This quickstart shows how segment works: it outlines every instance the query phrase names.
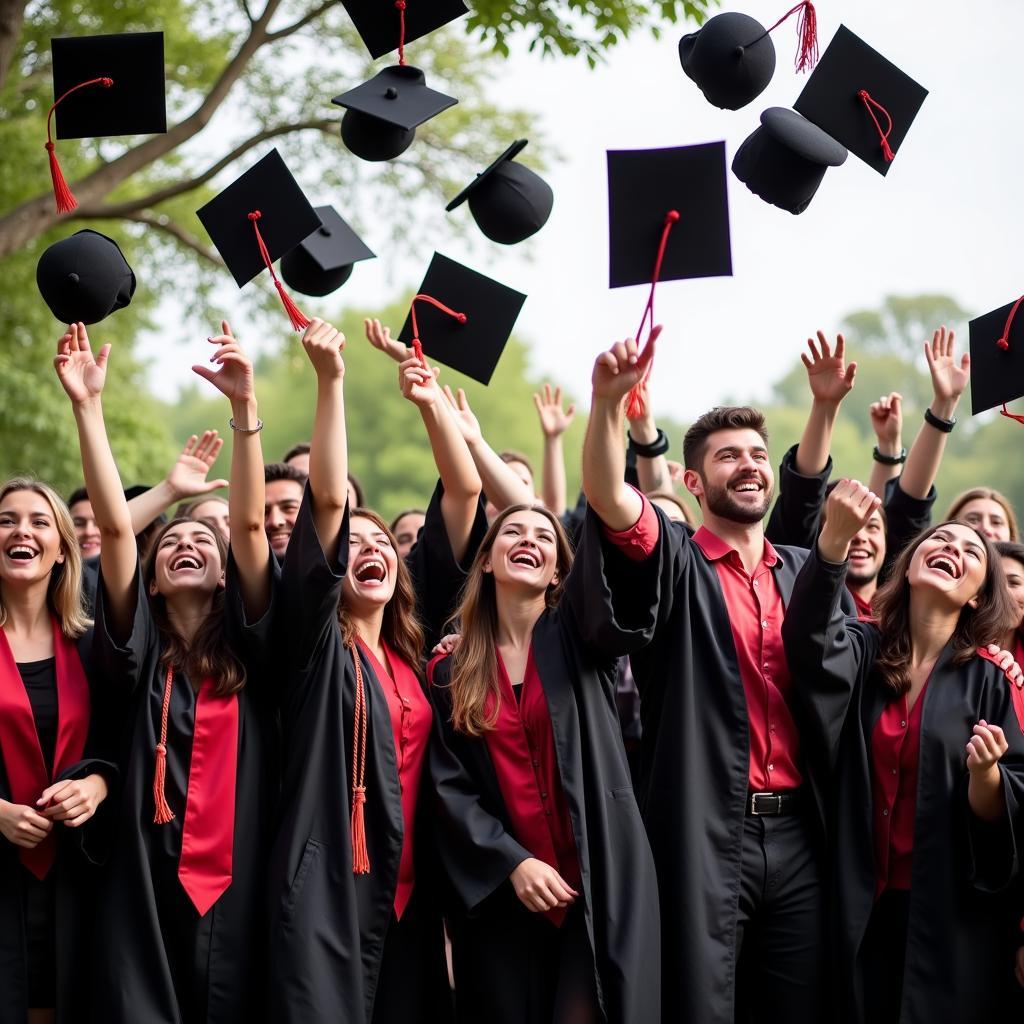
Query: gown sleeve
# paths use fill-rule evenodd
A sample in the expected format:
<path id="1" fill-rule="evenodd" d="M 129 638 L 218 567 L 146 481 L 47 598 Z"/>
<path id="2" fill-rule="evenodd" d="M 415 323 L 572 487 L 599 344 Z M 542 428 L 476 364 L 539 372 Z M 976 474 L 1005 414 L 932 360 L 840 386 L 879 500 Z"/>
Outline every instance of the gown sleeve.
<path id="1" fill-rule="evenodd" d="M 134 694 L 148 669 L 149 656 L 159 645 L 159 634 L 153 618 L 142 575 L 141 565 L 136 565 L 136 601 L 127 638 L 122 644 L 114 638 L 109 619 L 108 604 L 101 568 L 99 572 L 96 594 L 96 611 L 93 638 L 93 657 L 100 680 L 109 688 L 127 695 Z"/>
<path id="2" fill-rule="evenodd" d="M 831 456 L 822 472 L 810 476 L 799 473 L 795 466 L 797 446 L 793 445 L 784 455 L 779 470 L 777 496 L 764 534 L 772 544 L 808 548 L 813 547 L 817 539 L 827 487 L 833 466 Z"/>
<path id="3" fill-rule="evenodd" d="M 257 693 L 273 683 L 274 670 L 280 665 L 281 644 L 280 623 L 282 605 L 281 594 L 281 566 L 272 555 L 267 571 L 270 575 L 270 595 L 267 608 L 259 619 L 250 622 L 246 615 L 234 554 L 229 551 L 225 580 L 225 610 L 224 627 L 228 644 L 246 669 L 246 688 L 253 687 Z"/>
<path id="4" fill-rule="evenodd" d="M 886 520 L 886 558 L 879 575 L 879 585 L 889 578 L 894 564 L 899 555 L 916 536 L 931 525 L 932 511 L 937 495 L 934 485 L 926 498 L 920 499 L 907 495 L 900 485 L 900 477 L 888 482 L 883 504 Z"/>

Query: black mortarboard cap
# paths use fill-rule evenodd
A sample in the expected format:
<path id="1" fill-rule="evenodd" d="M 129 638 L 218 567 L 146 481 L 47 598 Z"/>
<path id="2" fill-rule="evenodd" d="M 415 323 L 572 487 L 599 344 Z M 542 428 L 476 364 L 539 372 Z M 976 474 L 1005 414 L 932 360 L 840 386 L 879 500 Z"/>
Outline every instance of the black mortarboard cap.
<path id="1" fill-rule="evenodd" d="M 422 70 L 408 65 L 398 65 L 384 69 L 371 79 L 352 90 L 334 98 L 332 102 L 347 109 L 342 121 L 341 134 L 348 148 L 354 155 L 369 161 L 389 160 L 399 155 L 413 142 L 416 127 L 458 102 L 456 99 L 429 88 Z"/>
<path id="2" fill-rule="evenodd" d="M 365 44 L 374 59 L 400 48 L 400 41 L 408 44 L 463 16 L 469 11 L 462 0 L 404 0 L 401 6 L 393 0 L 341 0 Z"/>
<path id="3" fill-rule="evenodd" d="M 845 148 L 810 121 L 789 109 L 776 107 L 765 110 L 761 116 L 761 125 L 744 142 L 737 151 L 732 164 L 733 173 L 752 192 L 771 204 L 797 215 L 805 210 L 819 187 L 828 167 L 843 165 L 848 155 Z"/>
<path id="4" fill-rule="evenodd" d="M 162 31 L 59 38 L 51 39 L 54 100 L 62 100 L 56 108 L 56 139 L 66 139 L 161 133 L 166 131 L 164 56 L 164 39 Z M 112 85 L 105 87 L 98 84 L 78 89 L 65 97 L 66 93 L 83 83 L 102 78 L 112 79 Z"/>
<path id="5" fill-rule="evenodd" d="M 431 358 L 484 384 L 488 384 L 527 296 L 435 252 L 413 305 L 422 349 Z M 409 346 L 414 341 L 413 314 L 410 310 L 399 339 Z M 445 305 L 450 312 L 441 311 L 429 299 Z"/>
<path id="6" fill-rule="evenodd" d="M 908 132 L 927 95 L 926 90 L 844 26 L 840 27 L 793 107 L 881 174 L 885 175 Z"/>
<path id="7" fill-rule="evenodd" d="M 136 288 L 136 278 L 115 241 L 93 230 L 85 229 L 55 243 L 46 249 L 38 262 L 36 275 L 38 288 L 44 300 L 57 320 L 64 324 L 79 322 L 91 325 L 102 320 L 111 313 L 129 304 Z"/>
<path id="8" fill-rule="evenodd" d="M 547 221 L 553 205 L 553 193 L 549 185 L 537 174 L 514 159 L 527 144 L 527 140 L 519 140 L 514 143 L 453 200 L 445 208 L 450 212 L 468 200 L 472 215 L 486 237 L 502 244 L 515 244 L 531 236 L 541 229 Z"/>
<path id="9" fill-rule="evenodd" d="M 675 209 L 680 215 L 669 234 L 660 273 L 660 281 L 731 275 L 732 268 L 724 142 L 717 142 L 684 147 L 633 151 L 609 151 L 607 155 L 610 241 L 610 288 L 650 283 L 667 215 Z"/>
<path id="10" fill-rule="evenodd" d="M 324 296 L 340 288 L 350 278 L 355 262 L 372 258 L 376 256 L 332 206 L 325 206 L 314 209 L 323 224 L 297 246 L 282 257 L 280 265 L 281 278 L 294 290 L 310 296 Z"/>
<path id="11" fill-rule="evenodd" d="M 1024 315 L 1019 310 L 1024 301 L 1023 297 L 998 309 L 972 320 L 969 325 L 970 343 L 972 416 L 1024 396 Z"/>

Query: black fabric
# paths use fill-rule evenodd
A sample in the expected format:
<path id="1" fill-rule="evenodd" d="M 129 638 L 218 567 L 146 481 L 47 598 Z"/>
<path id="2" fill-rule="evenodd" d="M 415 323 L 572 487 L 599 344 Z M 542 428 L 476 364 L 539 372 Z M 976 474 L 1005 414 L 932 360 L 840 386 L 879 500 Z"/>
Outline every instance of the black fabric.
<path id="1" fill-rule="evenodd" d="M 348 519 L 342 525 L 336 560 L 328 564 L 316 532 L 308 486 L 290 540 L 282 577 L 284 631 L 289 669 L 283 680 L 281 717 L 284 749 L 281 814 L 273 844 L 269 874 L 269 990 L 266 1016 L 277 1024 L 380 1023 L 374 1009 L 393 912 L 404 829 L 394 741 L 387 699 L 369 661 L 360 653 L 368 716 L 364 814 L 370 870 L 366 875 L 353 875 L 350 823 L 351 771 L 355 669 L 338 624 L 337 610 L 348 561 Z M 415 897 L 419 896 L 420 928 L 432 930 L 433 940 L 417 940 L 425 960 L 407 982 L 419 986 L 407 996 L 417 1011 L 402 1024 L 442 1024 L 451 1013 L 441 914 L 435 902 L 438 888 L 431 860 L 429 821 L 417 820 Z M 454 595 L 441 593 L 439 580 L 431 580 L 439 607 L 449 607 Z M 432 536 L 434 514 L 429 510 L 422 537 Z M 421 794 L 420 813 L 430 800 Z"/>
<path id="2" fill-rule="evenodd" d="M 650 605 L 632 602 L 629 589 L 617 592 L 615 629 L 593 630 L 596 597 L 588 588 L 593 562 L 601 560 L 592 538 L 585 538 L 568 578 L 560 607 L 545 611 L 533 629 L 532 650 L 550 712 L 559 771 L 566 797 L 579 860 L 592 975 L 608 1021 L 657 1021 L 660 1002 L 657 969 L 660 951 L 657 890 L 654 863 L 634 796 L 615 703 L 616 656 L 636 650 L 648 637 L 655 619 Z M 530 853 L 513 836 L 486 740 L 455 732 L 451 724 L 450 658 L 436 663 L 429 693 L 435 706 L 434 735 L 430 753 L 431 775 L 438 802 L 437 833 L 441 859 L 453 890 L 448 919 L 455 922 L 452 939 L 457 944 L 461 917 L 470 917 L 471 957 L 488 959 L 489 935 L 498 944 L 507 922 L 500 893 L 514 893 L 508 876 Z M 459 997 L 462 1020 L 487 1020 L 494 1004 L 507 998 L 514 1006 L 522 994 L 504 990 L 481 1004 Z"/>
<path id="3" fill-rule="evenodd" d="M 888 890 L 882 893 L 872 910 L 864 940 L 862 955 L 863 963 L 865 1018 L 875 1024 L 899 1024 L 901 1009 L 910 905 L 910 895 L 908 890 Z"/>
<path id="4" fill-rule="evenodd" d="M 58 726 L 58 705 L 55 660 L 53 657 L 40 661 L 16 664 L 31 706 L 37 734 L 48 776 L 52 776 Z"/>
<path id="5" fill-rule="evenodd" d="M 153 781 L 165 677 L 160 661 L 162 643 L 139 572 L 130 635 L 122 642 L 111 633 L 101 577 L 97 603 L 96 658 L 106 673 L 111 701 L 119 705 L 121 761 L 125 778 L 119 809 L 119 835 L 105 876 L 97 919 L 98 934 L 104 936 L 94 958 L 96 997 L 92 1019 L 98 1024 L 142 1024 L 199 1020 L 213 1024 L 256 1020 L 263 1006 L 265 866 L 270 839 L 276 757 L 275 708 L 277 682 L 266 669 L 273 664 L 272 637 L 277 597 L 259 622 L 246 622 L 233 559 L 228 557 L 224 627 L 232 649 L 243 661 L 248 681 L 238 696 L 238 749 L 232 883 L 201 921 L 177 878 L 196 703 L 192 682 L 182 673 L 175 674 L 168 720 L 166 799 L 175 817 L 165 825 L 154 825 Z"/>
<path id="6" fill-rule="evenodd" d="M 24 904 L 25 940 L 27 967 L 27 1003 L 30 1008 L 50 1008 L 56 1006 L 56 887 L 54 874 L 52 870 L 45 879 L 40 880 L 21 867 L 21 881 Z"/>
<path id="7" fill-rule="evenodd" d="M 886 556 L 879 574 L 879 584 L 884 583 L 891 574 L 894 563 L 910 542 L 931 525 L 933 507 L 938 496 L 934 485 L 924 499 L 910 496 L 903 490 L 898 477 L 887 483 L 883 505 L 886 521 Z"/>
<path id="8" fill-rule="evenodd" d="M 99 556 L 95 556 L 82 561 L 82 593 L 87 615 L 93 618 L 95 608 L 99 574 Z"/>
<path id="9" fill-rule="evenodd" d="M 1003 926 L 1008 890 L 1017 876 L 1024 833 L 1024 733 L 1013 709 L 1011 686 L 1001 670 L 978 656 L 954 666 L 949 645 L 940 655 L 923 696 L 912 886 L 907 931 L 902 1024 L 951 1020 L 963 1024 L 987 1021 L 999 1014 L 1009 958 Z M 794 684 L 835 764 L 830 836 L 833 986 L 849 1021 L 866 1024 L 864 942 L 875 901 L 871 743 L 873 730 L 890 696 L 874 667 L 880 638 L 876 626 L 846 617 L 838 607 L 847 566 L 826 564 L 812 552 L 796 583 L 783 631 Z M 998 764 L 1004 789 L 1005 817 L 993 825 L 980 822 L 969 809 L 964 748 L 974 724 L 982 719 L 1002 727 L 1010 748 Z"/>

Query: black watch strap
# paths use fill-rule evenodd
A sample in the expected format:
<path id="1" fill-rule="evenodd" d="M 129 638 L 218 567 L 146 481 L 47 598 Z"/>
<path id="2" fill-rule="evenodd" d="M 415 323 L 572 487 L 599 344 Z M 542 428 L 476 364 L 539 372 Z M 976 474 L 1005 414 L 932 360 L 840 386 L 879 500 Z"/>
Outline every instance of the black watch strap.
<path id="1" fill-rule="evenodd" d="M 648 445 L 635 441 L 627 431 L 629 447 L 638 457 L 653 458 L 665 454 L 669 449 L 669 443 L 668 436 L 662 429 L 658 428 L 656 440 Z"/>
<path id="2" fill-rule="evenodd" d="M 924 418 L 927 423 L 939 431 L 946 433 L 952 433 L 957 421 L 955 417 L 949 420 L 943 419 L 932 413 L 931 409 L 926 407 L 924 413 Z"/>
<path id="3" fill-rule="evenodd" d="M 898 455 L 888 455 L 881 452 L 876 444 L 872 453 L 873 460 L 881 464 L 891 466 L 901 465 L 905 463 L 907 456 L 907 451 L 904 446 Z"/>

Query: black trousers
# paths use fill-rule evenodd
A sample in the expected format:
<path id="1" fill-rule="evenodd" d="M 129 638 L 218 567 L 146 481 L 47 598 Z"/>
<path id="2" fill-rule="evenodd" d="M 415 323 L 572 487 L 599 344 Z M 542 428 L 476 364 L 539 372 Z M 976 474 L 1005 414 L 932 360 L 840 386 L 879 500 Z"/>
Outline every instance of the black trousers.
<path id="1" fill-rule="evenodd" d="M 747 817 L 744 822 L 741 885 L 738 910 L 736 1008 L 736 1021 L 742 1024 L 820 1024 L 826 1018 L 823 1012 L 826 962 L 823 898 L 819 847 L 811 821 L 799 814 L 774 817 Z"/>
<path id="2" fill-rule="evenodd" d="M 909 916 L 910 892 L 902 890 L 887 890 L 881 894 L 873 909 L 859 956 L 864 1002 L 864 1019 L 877 1024 L 897 1024 L 900 1018 Z"/>

